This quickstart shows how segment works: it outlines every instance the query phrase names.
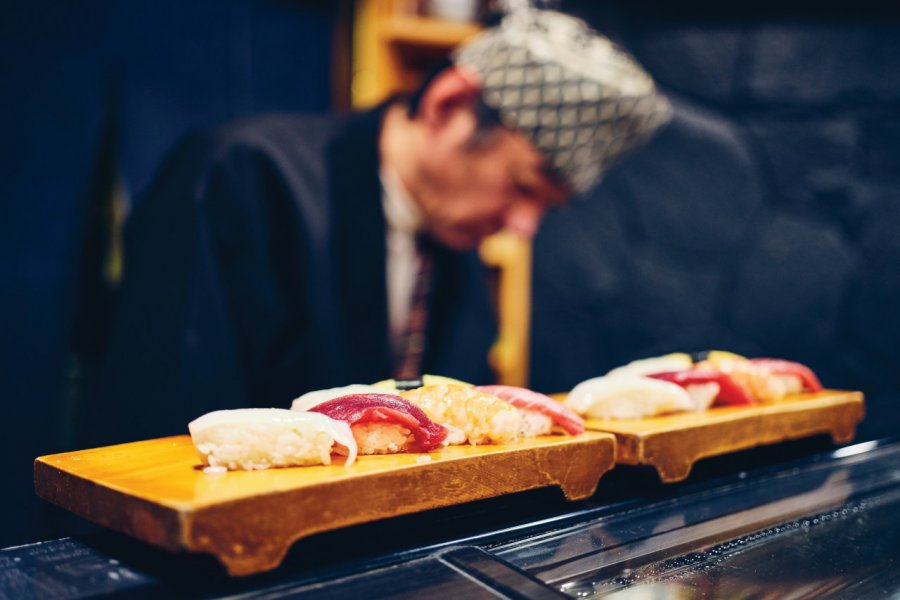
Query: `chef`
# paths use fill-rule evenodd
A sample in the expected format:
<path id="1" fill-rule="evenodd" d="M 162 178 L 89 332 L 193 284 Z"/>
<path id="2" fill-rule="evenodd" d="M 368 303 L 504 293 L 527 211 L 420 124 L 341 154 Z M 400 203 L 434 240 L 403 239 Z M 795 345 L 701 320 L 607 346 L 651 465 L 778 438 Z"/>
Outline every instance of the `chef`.
<path id="1" fill-rule="evenodd" d="M 481 265 L 473 249 L 485 237 L 504 228 L 530 238 L 545 213 L 592 185 L 611 161 L 666 121 L 670 110 L 647 74 L 630 58 L 578 20 L 557 12 L 520 8 L 464 47 L 412 97 L 397 97 L 371 111 L 346 117 L 260 116 L 189 136 L 172 151 L 127 224 L 123 290 L 89 441 L 103 443 L 183 432 L 186 422 L 209 410 L 253 406 L 289 407 L 291 399 L 308 390 L 431 372 L 480 383 L 492 380 L 486 358 L 496 330 Z"/>

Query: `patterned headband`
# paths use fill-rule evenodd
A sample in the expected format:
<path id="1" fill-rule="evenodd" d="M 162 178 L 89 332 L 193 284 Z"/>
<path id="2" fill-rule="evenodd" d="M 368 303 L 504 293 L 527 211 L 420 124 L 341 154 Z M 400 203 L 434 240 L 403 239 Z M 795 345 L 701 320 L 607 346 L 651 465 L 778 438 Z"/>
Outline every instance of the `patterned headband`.
<path id="1" fill-rule="evenodd" d="M 555 11 L 521 8 L 507 15 L 498 26 L 483 33 L 456 51 L 454 63 L 474 69 L 482 78 L 484 103 L 498 111 L 504 124 L 524 132 L 546 156 L 553 167 L 576 191 L 584 191 L 593 185 L 615 159 L 647 138 L 671 117 L 670 104 L 657 90 L 651 77 L 627 54 L 578 19 Z"/>

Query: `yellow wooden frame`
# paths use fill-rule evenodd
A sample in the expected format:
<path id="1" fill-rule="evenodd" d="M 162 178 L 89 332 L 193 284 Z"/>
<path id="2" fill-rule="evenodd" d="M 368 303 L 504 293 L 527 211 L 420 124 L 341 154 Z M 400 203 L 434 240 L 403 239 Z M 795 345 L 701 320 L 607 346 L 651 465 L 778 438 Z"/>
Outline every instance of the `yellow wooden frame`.
<path id="1" fill-rule="evenodd" d="M 415 3 L 408 0 L 357 0 L 354 20 L 351 98 L 354 108 L 365 108 L 378 103 L 394 93 L 415 89 L 428 67 L 458 44 L 477 34 L 481 28 L 478 24 L 443 21 L 418 14 Z M 500 233 L 486 240 L 480 248 L 481 259 L 498 273 L 497 302 L 499 333 L 489 358 L 498 382 L 507 385 L 527 386 L 529 372 L 531 297 L 531 243 L 508 233 Z"/>

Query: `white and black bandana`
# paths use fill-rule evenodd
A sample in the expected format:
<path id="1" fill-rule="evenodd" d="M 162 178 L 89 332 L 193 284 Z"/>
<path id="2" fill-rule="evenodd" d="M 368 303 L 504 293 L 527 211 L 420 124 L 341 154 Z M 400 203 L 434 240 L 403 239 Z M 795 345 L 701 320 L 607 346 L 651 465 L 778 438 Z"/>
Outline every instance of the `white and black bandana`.
<path id="1" fill-rule="evenodd" d="M 459 49 L 454 58 L 455 63 L 475 69 L 482 78 L 484 103 L 498 111 L 505 125 L 523 131 L 548 158 L 551 165 L 577 191 L 587 190 L 617 157 L 643 140 L 670 118 L 671 110 L 668 102 L 657 90 L 651 77 L 627 54 L 578 19 L 555 11 L 521 8 L 507 15 L 498 26 L 485 32 Z"/>

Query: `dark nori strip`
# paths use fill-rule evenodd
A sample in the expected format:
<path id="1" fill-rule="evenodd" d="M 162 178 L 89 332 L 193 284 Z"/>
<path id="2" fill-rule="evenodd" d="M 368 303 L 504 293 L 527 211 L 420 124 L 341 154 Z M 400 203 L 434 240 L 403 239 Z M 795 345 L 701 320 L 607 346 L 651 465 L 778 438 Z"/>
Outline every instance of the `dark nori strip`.
<path id="1" fill-rule="evenodd" d="M 693 363 L 698 363 L 707 360 L 709 356 L 710 350 L 705 350 L 703 351 L 689 353 Z"/>
<path id="2" fill-rule="evenodd" d="M 424 384 L 422 379 L 415 379 L 411 380 L 395 380 L 395 386 L 398 391 L 405 391 L 419 388 L 423 386 Z"/>

